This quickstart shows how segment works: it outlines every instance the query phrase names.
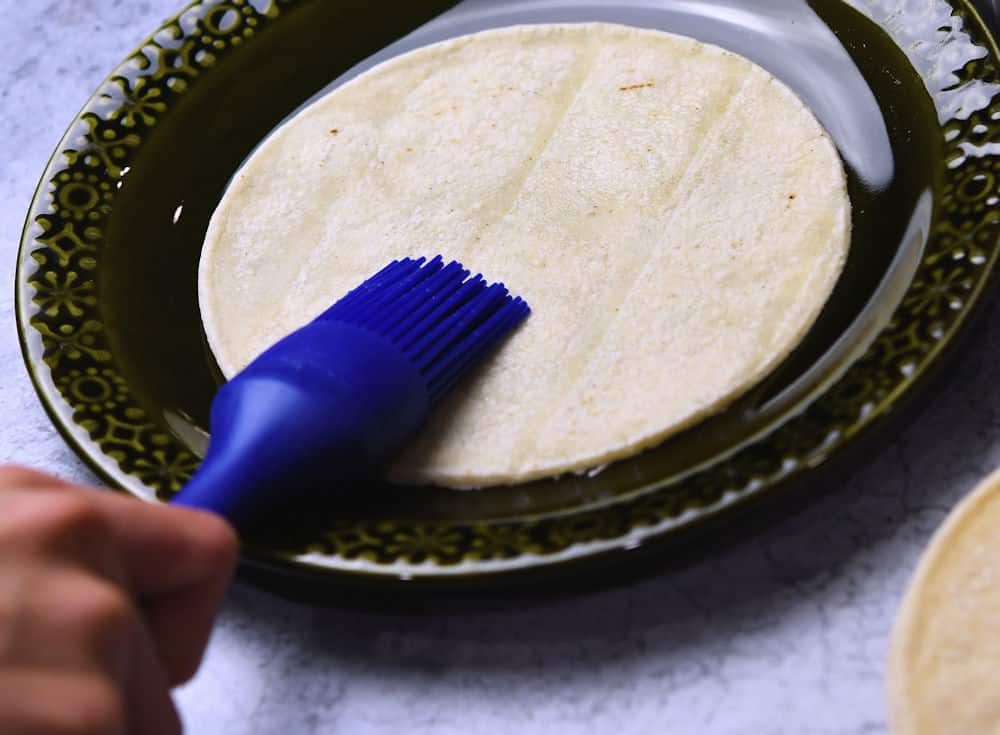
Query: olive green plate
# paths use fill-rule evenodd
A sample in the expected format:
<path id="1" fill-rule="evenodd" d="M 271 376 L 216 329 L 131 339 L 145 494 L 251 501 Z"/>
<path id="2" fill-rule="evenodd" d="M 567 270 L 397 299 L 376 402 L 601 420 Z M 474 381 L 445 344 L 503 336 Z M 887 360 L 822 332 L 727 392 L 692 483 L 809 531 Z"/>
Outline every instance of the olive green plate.
<path id="1" fill-rule="evenodd" d="M 112 74 L 73 123 L 46 170 L 26 221 L 17 277 L 18 320 L 25 359 L 42 401 L 67 441 L 106 480 L 148 500 L 167 500 L 194 473 L 207 441 L 207 411 L 219 377 L 203 339 L 196 296 L 197 262 L 207 222 L 232 175 L 251 150 L 290 112 L 376 51 L 379 59 L 450 35 L 518 22 L 604 20 L 665 28 L 715 42 L 751 57 L 784 79 L 810 104 L 837 142 L 849 170 L 855 229 L 848 265 L 831 301 L 803 344 L 777 371 L 724 413 L 643 454 L 592 474 L 474 492 L 383 487 L 356 494 L 330 483 L 334 506 L 245 547 L 248 563 L 309 585 L 319 581 L 358 582 L 392 592 L 402 582 L 450 587 L 577 573 L 600 561 L 628 563 L 640 548 L 654 548 L 816 472 L 894 411 L 954 341 L 990 282 L 997 257 L 1000 106 L 996 47 L 978 15 L 965 1 L 857 0 L 858 10 L 834 0 L 745 4 L 735 0 L 587 4 L 549 0 L 463 3 L 410 36 L 405 36 L 453 3 L 350 0 L 205 0 L 194 2 L 162 27 Z"/>

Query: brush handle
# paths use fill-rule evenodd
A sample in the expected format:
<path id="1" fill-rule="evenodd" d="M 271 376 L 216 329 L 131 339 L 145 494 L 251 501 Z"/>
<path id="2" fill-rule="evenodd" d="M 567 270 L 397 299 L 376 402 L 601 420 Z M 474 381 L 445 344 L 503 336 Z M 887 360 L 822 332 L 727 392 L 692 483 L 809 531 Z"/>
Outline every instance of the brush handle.
<path id="1" fill-rule="evenodd" d="M 269 510 L 296 507 L 308 514 L 310 497 L 334 491 L 337 485 L 379 473 L 421 424 L 429 411 L 430 400 L 425 380 L 409 358 L 385 338 L 356 325 L 334 322 L 313 322 L 273 346 L 218 392 L 211 409 L 212 438 L 200 469 L 173 501 L 177 504 L 213 511 L 225 517 L 239 529 L 246 530 L 255 519 L 267 519 Z"/>

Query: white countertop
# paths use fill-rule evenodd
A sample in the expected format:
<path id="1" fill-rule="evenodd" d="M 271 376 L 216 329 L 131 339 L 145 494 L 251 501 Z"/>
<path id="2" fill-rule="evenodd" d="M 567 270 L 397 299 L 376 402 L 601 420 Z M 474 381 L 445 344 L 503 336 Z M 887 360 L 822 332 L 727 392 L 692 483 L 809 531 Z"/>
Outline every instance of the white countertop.
<path id="1" fill-rule="evenodd" d="M 1000 462 L 999 310 L 987 307 L 978 332 L 920 413 L 878 456 L 834 492 L 812 503 L 803 513 L 775 524 L 756 540 L 734 546 L 696 564 L 618 589 L 514 611 L 411 615 L 349 613 L 288 603 L 239 583 L 230 591 L 201 674 L 177 695 L 188 732 L 198 735 L 238 734 L 383 733 L 479 735 L 501 733 L 697 733 L 701 735 L 848 735 L 885 732 L 884 664 L 889 631 L 905 585 L 923 546 L 950 506 Z M 9 287 L 0 292 L 0 370 L 6 379 L 0 395 L 0 460 L 33 465 L 81 482 L 93 479 L 50 426 L 21 363 L 12 316 L 12 283 L 16 250 L 25 213 L 42 168 L 71 118 L 113 66 L 180 5 L 179 0 L 0 0 L 0 235 L 0 268 Z"/>

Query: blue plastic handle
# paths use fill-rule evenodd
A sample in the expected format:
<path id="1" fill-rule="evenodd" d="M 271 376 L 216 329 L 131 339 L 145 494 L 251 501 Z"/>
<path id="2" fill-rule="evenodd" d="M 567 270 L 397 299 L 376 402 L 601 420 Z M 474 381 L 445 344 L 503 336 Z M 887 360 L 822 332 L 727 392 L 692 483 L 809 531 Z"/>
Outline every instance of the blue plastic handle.
<path id="1" fill-rule="evenodd" d="M 217 512 L 242 530 L 266 515 L 268 510 L 298 504 L 379 473 L 422 423 L 431 407 L 426 381 L 412 361 L 385 337 L 350 323 L 316 321 L 277 343 L 220 390 L 211 407 L 212 437 L 201 468 L 174 500 L 176 504 Z"/>

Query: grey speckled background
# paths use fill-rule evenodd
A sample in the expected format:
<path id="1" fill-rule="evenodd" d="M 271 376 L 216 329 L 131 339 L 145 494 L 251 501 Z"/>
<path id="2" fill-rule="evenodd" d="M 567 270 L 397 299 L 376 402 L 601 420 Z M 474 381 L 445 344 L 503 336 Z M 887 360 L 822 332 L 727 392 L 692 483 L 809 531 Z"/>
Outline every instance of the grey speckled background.
<path id="1" fill-rule="evenodd" d="M 923 546 L 950 506 L 1000 462 L 1000 389 L 996 389 L 1000 311 L 987 308 L 975 337 L 919 415 L 868 466 L 860 467 L 839 489 L 759 536 L 691 566 L 615 590 L 515 611 L 413 616 L 345 613 L 286 603 L 241 584 L 231 590 L 202 673 L 177 695 L 189 732 L 198 735 L 232 734 L 385 733 L 476 735 L 490 733 L 699 733 L 705 735 L 836 735 L 884 732 L 884 661 L 891 624 L 904 587 Z M 179 4 L 176 0 L 0 0 L 0 270 L 10 284 L 22 221 L 39 174 L 69 120 L 110 69 Z M 92 478 L 59 439 L 35 398 L 19 357 L 8 288 L 0 291 L 0 375 L 0 459 L 42 467 L 78 481 Z"/>

